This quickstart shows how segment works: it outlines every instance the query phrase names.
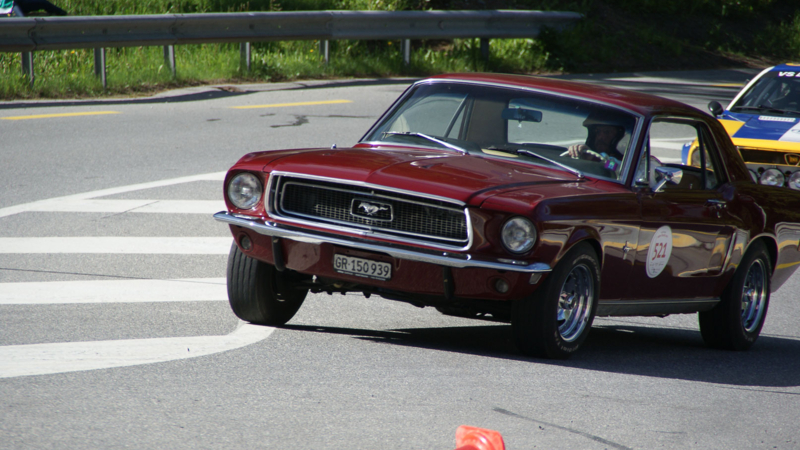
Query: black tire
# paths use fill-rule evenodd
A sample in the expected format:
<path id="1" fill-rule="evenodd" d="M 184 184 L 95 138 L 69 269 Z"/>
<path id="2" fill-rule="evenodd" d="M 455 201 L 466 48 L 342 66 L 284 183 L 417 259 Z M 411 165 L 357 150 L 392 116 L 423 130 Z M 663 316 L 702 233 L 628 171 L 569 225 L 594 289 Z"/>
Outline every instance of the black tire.
<path id="1" fill-rule="evenodd" d="M 713 348 L 741 351 L 749 349 L 756 342 L 765 321 L 769 304 L 772 271 L 770 257 L 764 244 L 760 241 L 753 244 L 745 254 L 733 277 L 723 293 L 720 302 L 712 309 L 698 314 L 701 334 L 706 344 Z"/>
<path id="2" fill-rule="evenodd" d="M 577 245 L 565 255 L 542 285 L 529 297 L 516 301 L 512 307 L 512 331 L 517 346 L 524 355 L 554 359 L 565 359 L 578 350 L 587 337 L 595 316 L 600 286 L 600 267 L 596 253 L 587 242 Z M 576 295 L 579 290 L 582 294 Z"/>
<path id="3" fill-rule="evenodd" d="M 257 324 L 273 326 L 283 325 L 291 319 L 299 309 L 309 290 L 296 288 L 293 283 L 281 281 L 285 274 L 278 272 L 273 265 L 251 258 L 241 252 L 234 242 L 229 254 L 227 269 L 227 286 L 229 301 L 234 314 L 242 320 Z"/>

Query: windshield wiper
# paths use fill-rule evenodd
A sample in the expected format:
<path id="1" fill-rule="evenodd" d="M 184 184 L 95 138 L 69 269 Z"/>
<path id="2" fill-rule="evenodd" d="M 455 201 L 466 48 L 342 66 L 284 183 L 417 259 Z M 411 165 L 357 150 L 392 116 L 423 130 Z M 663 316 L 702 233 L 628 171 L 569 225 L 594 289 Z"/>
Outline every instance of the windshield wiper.
<path id="1" fill-rule="evenodd" d="M 524 154 L 535 157 L 550 163 L 570 172 L 576 175 L 579 181 L 585 178 L 582 172 L 572 167 L 567 165 L 543 156 L 535 152 L 529 150 L 523 149 L 519 149 L 513 153 L 520 154 Z"/>
<path id="2" fill-rule="evenodd" d="M 383 137 L 390 135 L 396 135 L 411 136 L 420 137 L 432 142 L 436 143 L 450 149 L 457 151 L 462 154 L 468 154 L 467 150 L 463 148 L 447 142 L 425 134 L 416 132 L 387 131 L 382 133 Z"/>
<path id="3" fill-rule="evenodd" d="M 741 111 L 761 111 L 762 109 L 761 107 L 751 106 L 735 106 L 730 110 Z"/>
<path id="4" fill-rule="evenodd" d="M 779 114 L 798 114 L 797 111 L 786 110 L 764 106 L 737 106 L 731 109 L 735 112 L 748 111 L 753 111 L 770 113 Z"/>
<path id="5" fill-rule="evenodd" d="M 491 146 L 486 148 L 486 150 L 499 151 L 499 152 L 508 153 L 514 155 L 516 155 L 518 150 L 516 149 L 511 149 L 493 146 Z"/>

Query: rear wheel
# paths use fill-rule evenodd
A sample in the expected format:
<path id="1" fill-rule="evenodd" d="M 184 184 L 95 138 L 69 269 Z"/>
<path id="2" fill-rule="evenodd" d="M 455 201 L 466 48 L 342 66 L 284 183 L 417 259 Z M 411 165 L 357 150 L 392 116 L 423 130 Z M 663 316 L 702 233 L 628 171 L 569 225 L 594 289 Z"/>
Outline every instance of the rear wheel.
<path id="1" fill-rule="evenodd" d="M 234 243 L 229 254 L 227 270 L 227 285 L 229 302 L 235 315 L 241 319 L 252 323 L 273 326 L 282 325 L 289 321 L 299 309 L 307 295 L 308 289 L 298 289 L 295 283 L 290 282 L 291 275 L 278 272 L 273 265 L 248 257 Z"/>
<path id="2" fill-rule="evenodd" d="M 720 303 L 711 310 L 699 313 L 699 322 L 701 334 L 707 345 L 714 348 L 733 350 L 746 350 L 751 347 L 758 337 L 763 326 L 769 305 L 770 291 L 770 280 L 772 272 L 769 255 L 764 244 L 756 241 L 744 256 L 731 281 L 723 293 Z"/>
<path id="3" fill-rule="evenodd" d="M 578 350 L 588 335 L 595 315 L 600 283 L 599 275 L 600 271 L 598 259 L 590 244 L 577 244 L 559 263 L 540 288 L 530 296 L 515 303 L 512 308 L 512 330 L 517 345 L 521 352 L 527 355 L 555 359 L 565 359 Z"/>

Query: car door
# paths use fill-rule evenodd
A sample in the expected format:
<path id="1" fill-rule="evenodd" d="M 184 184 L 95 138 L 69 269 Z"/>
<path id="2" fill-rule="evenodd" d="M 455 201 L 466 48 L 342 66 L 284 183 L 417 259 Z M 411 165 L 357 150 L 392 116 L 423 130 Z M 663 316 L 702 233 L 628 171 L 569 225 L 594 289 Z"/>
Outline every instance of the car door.
<path id="1" fill-rule="evenodd" d="M 702 302 L 714 297 L 717 279 L 722 271 L 735 229 L 736 219 L 729 212 L 725 186 L 726 178 L 715 144 L 706 126 L 702 121 L 677 117 L 664 117 L 651 121 L 645 147 L 646 157 L 640 159 L 647 165 L 642 172 L 648 175 L 639 182 L 638 196 L 641 214 L 641 223 L 630 285 L 626 297 L 630 299 L 657 302 L 679 299 Z M 681 149 L 686 142 L 693 146 L 698 157 L 685 163 L 680 159 Z M 672 182 L 665 181 L 663 173 L 671 170 L 677 175 Z"/>

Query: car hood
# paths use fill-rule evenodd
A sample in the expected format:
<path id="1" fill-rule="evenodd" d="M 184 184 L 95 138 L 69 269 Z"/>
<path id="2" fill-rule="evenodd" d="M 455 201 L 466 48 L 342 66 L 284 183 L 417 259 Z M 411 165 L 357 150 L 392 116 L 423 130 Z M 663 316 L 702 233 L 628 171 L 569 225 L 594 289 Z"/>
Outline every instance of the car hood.
<path id="1" fill-rule="evenodd" d="M 486 199 L 494 195 L 536 186 L 547 186 L 549 191 L 560 186 L 578 185 L 576 176 L 564 170 L 508 161 L 497 158 L 403 148 L 379 149 L 347 148 L 343 149 L 313 149 L 289 152 L 279 157 L 265 156 L 267 162 L 263 169 L 268 172 L 278 171 L 341 179 L 378 185 L 453 199 L 472 205 L 479 205 Z"/>
<path id="2" fill-rule="evenodd" d="M 758 147 L 764 147 L 800 151 L 800 118 L 785 116 L 757 115 L 726 112 L 720 121 L 736 145 Z"/>

